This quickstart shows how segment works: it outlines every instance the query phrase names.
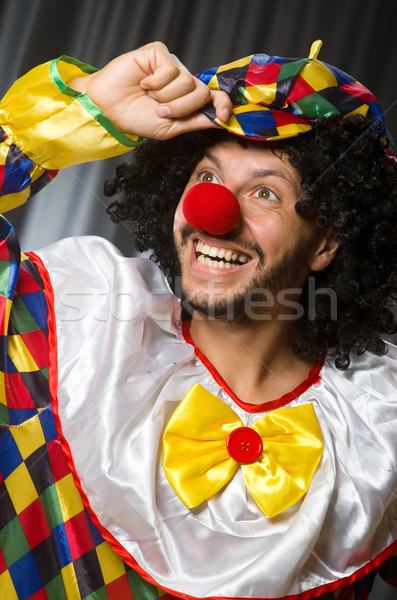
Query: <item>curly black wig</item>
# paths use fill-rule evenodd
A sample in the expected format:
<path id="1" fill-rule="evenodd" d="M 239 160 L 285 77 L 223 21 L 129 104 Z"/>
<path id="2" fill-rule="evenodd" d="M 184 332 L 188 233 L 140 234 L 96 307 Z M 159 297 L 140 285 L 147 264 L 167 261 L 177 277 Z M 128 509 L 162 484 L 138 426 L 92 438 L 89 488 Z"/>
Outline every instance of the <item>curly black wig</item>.
<path id="1" fill-rule="evenodd" d="M 306 192 L 303 200 L 296 203 L 295 210 L 300 216 L 315 209 L 319 228 L 331 223 L 336 227 L 339 247 L 336 257 L 326 270 L 313 273 L 315 290 L 327 288 L 335 292 L 337 299 L 337 319 L 332 313 L 328 294 L 316 294 L 314 315 L 308 309 L 308 289 L 303 289 L 302 302 L 305 309 L 294 350 L 305 355 L 319 354 L 332 349 L 338 369 L 346 369 L 350 363 L 349 356 L 353 347 L 358 354 L 368 351 L 378 355 L 385 353 L 387 347 L 380 335 L 396 333 L 396 326 L 393 311 L 393 301 L 397 296 L 397 170 L 385 151 L 387 141 L 376 132 L 376 125 L 366 123 L 361 116 L 355 115 L 343 120 L 320 122 L 312 132 L 272 145 L 274 153 L 286 153 L 292 166 L 300 170 L 302 187 Z M 172 286 L 179 273 L 179 265 L 173 240 L 173 224 L 174 212 L 191 173 L 208 148 L 225 139 L 244 144 L 245 140 L 219 130 L 209 130 L 185 134 L 167 141 L 147 140 L 137 149 L 133 163 L 117 166 L 115 178 L 105 183 L 105 195 L 110 196 L 121 192 L 121 196 L 109 206 L 108 213 L 115 222 L 126 221 L 134 224 L 136 248 L 140 251 L 152 250 L 152 256 L 159 264 Z"/>

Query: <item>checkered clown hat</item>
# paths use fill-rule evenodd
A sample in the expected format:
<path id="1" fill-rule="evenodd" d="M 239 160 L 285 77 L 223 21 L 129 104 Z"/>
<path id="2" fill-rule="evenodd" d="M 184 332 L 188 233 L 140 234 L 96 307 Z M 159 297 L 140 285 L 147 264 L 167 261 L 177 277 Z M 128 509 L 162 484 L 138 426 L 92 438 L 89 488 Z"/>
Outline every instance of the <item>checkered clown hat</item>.
<path id="1" fill-rule="evenodd" d="M 386 135 L 386 130 L 382 112 L 373 94 L 351 76 L 336 68 L 316 59 L 323 42 L 319 40 L 313 43 L 308 58 L 284 58 L 262 54 L 255 54 L 225 65 L 202 72 L 196 76 L 213 90 L 219 90 L 227 92 L 233 102 L 233 116 L 224 124 L 216 116 L 213 106 L 206 105 L 202 110 L 206 116 L 233 134 L 259 140 L 274 140 L 293 137 L 309 131 L 314 128 L 319 118 L 336 119 L 355 114 L 367 115 L 378 123 L 380 135 Z"/>

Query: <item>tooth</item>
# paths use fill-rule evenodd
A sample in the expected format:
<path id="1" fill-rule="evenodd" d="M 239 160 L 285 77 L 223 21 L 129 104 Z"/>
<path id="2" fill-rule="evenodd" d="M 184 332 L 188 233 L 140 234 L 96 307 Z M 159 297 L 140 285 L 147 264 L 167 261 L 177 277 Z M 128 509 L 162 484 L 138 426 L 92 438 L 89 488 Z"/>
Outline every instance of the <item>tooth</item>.
<path id="1" fill-rule="evenodd" d="M 224 257 L 226 261 L 230 261 L 231 258 L 233 253 L 232 252 L 231 250 L 227 250 Z"/>
<path id="2" fill-rule="evenodd" d="M 196 247 L 196 251 L 201 252 L 202 252 L 203 247 L 203 243 L 200 241 L 198 241 Z"/>
<path id="3" fill-rule="evenodd" d="M 206 263 L 208 266 L 212 266 L 212 262 L 213 262 L 210 258 L 206 257 L 206 259 L 205 257 Z"/>
<path id="4" fill-rule="evenodd" d="M 211 247 L 209 251 L 209 256 L 216 257 L 217 255 L 218 249 L 215 247 Z"/>
<path id="5" fill-rule="evenodd" d="M 227 268 L 227 269 L 231 268 L 231 264 L 228 262 L 225 263 L 225 268 Z"/>
<path id="6" fill-rule="evenodd" d="M 205 254 L 208 254 L 210 249 L 210 246 L 207 244 L 205 244 L 202 249 L 201 251 Z"/>
<path id="7" fill-rule="evenodd" d="M 239 260 L 240 263 L 247 263 L 248 261 L 248 257 L 245 255 L 240 255 Z"/>
<path id="8" fill-rule="evenodd" d="M 238 255 L 237 253 L 233 253 L 231 259 L 232 261 L 236 261 L 236 260 L 238 256 Z"/>
<path id="9" fill-rule="evenodd" d="M 218 256 L 220 258 L 224 258 L 225 254 L 225 250 L 224 248 L 220 248 L 218 251 L 217 257 Z"/>
<path id="10" fill-rule="evenodd" d="M 225 268 L 225 263 L 223 261 L 219 261 L 218 266 L 220 268 Z"/>
<path id="11" fill-rule="evenodd" d="M 200 254 L 200 255 L 197 260 L 200 261 L 200 262 L 205 264 L 206 260 L 203 254 Z"/>

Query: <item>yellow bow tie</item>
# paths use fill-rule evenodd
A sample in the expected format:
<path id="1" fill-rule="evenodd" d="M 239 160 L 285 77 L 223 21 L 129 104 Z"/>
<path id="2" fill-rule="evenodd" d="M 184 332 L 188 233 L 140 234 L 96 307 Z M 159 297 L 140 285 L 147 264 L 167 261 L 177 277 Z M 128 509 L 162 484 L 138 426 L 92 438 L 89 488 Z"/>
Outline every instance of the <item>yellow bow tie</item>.
<path id="1" fill-rule="evenodd" d="M 323 445 L 321 430 L 312 404 L 283 408 L 267 413 L 250 427 L 245 427 L 235 411 L 196 383 L 190 389 L 173 414 L 165 430 L 163 438 L 163 464 L 165 473 L 172 487 L 187 507 L 193 508 L 212 497 L 228 483 L 240 466 L 248 489 L 255 501 L 267 517 L 271 518 L 296 503 L 306 492 L 322 455 Z"/>

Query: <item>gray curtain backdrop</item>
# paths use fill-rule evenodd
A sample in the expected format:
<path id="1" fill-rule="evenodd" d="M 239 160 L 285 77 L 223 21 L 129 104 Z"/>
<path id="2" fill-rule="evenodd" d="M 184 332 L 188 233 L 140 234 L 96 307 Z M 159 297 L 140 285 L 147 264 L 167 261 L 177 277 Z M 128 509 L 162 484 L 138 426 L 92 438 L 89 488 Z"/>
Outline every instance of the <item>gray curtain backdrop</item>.
<path id="1" fill-rule="evenodd" d="M 288 57 L 307 56 L 312 42 L 318 38 L 324 41 L 319 57 L 353 75 L 375 93 L 384 112 L 389 130 L 397 136 L 397 0 L 210 0 L 2 0 L 0 4 L 0 94 L 4 93 L 14 79 L 38 64 L 65 53 L 100 68 L 117 55 L 155 40 L 163 41 L 193 73 L 254 53 L 262 52 Z M 67 169 L 59 175 L 56 181 L 22 209 L 17 209 L 7 216 L 18 230 L 23 250 L 39 249 L 65 236 L 88 234 L 101 235 L 114 242 L 127 255 L 135 254 L 130 233 L 125 226 L 114 226 L 105 214 L 106 200 L 102 193 L 103 181 L 112 175 L 114 167 L 121 158 Z M 371 597 L 375 600 L 390 600 L 397 598 L 397 592 L 379 582 Z"/>

